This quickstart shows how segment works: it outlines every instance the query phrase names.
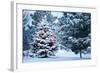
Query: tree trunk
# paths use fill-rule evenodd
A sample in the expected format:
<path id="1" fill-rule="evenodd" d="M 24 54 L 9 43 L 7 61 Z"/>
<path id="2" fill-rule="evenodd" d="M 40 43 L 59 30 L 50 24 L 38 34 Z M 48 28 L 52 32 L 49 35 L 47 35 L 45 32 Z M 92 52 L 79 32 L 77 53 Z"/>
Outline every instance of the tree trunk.
<path id="1" fill-rule="evenodd" d="M 82 59 L 82 53 L 80 48 L 80 59 Z"/>
<path id="2" fill-rule="evenodd" d="M 49 57 L 47 56 L 47 52 L 45 50 L 45 58 Z"/>

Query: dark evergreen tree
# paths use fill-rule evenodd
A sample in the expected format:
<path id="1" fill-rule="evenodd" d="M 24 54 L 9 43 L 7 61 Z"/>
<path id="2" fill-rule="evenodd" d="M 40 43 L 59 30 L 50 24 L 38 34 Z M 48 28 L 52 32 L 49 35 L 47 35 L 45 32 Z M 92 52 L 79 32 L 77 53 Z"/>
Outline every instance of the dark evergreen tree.
<path id="1" fill-rule="evenodd" d="M 91 14 L 90 13 L 86 13 L 74 12 L 64 12 L 63 14 L 65 15 L 63 17 L 59 19 L 60 23 L 59 27 L 60 25 L 60 32 L 62 33 L 58 33 L 62 36 L 60 37 L 62 41 L 61 45 L 62 44 L 64 46 L 63 49 L 65 46 L 65 49 L 71 49 L 74 53 L 75 51 L 75 55 L 76 54 L 80 53 L 80 58 L 82 58 L 82 53 L 86 52 L 88 48 L 89 52 L 90 51 L 88 47 L 92 46 L 91 45 L 91 36 L 89 36 L 91 33 Z"/>

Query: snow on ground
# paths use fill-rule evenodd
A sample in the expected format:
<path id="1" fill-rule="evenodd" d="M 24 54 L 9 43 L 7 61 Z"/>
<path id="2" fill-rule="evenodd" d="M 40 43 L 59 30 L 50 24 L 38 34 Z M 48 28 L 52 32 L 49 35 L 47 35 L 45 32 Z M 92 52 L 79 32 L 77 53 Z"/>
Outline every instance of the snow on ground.
<path id="1" fill-rule="evenodd" d="M 82 54 L 82 57 L 84 58 L 80 59 L 80 55 L 78 53 L 77 55 L 70 51 L 66 52 L 68 51 L 62 50 L 58 50 L 58 51 L 55 56 L 51 56 L 47 58 L 40 58 L 34 57 L 34 58 L 27 56 L 26 55 L 23 59 L 23 63 L 27 63 L 30 62 L 28 63 L 33 62 L 40 62 L 47 61 L 45 62 L 52 61 L 63 61 L 76 60 L 81 60 L 90 59 L 90 54 L 85 54 L 87 55 Z"/>
<path id="2" fill-rule="evenodd" d="M 58 51 L 56 54 L 56 56 L 63 57 L 71 57 L 80 58 L 80 55 L 78 54 L 76 54 L 70 50 L 71 51 L 59 50 Z M 82 57 L 85 58 L 89 58 L 90 56 L 90 54 L 82 54 Z"/>

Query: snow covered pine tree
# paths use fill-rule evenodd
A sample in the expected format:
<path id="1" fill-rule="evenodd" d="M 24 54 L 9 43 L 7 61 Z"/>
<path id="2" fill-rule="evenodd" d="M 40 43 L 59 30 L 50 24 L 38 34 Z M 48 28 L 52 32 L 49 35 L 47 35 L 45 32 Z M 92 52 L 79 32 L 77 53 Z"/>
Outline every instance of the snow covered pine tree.
<path id="1" fill-rule="evenodd" d="M 52 56 L 54 56 L 56 51 L 57 51 L 56 38 L 49 30 L 49 28 L 47 24 L 46 23 L 45 18 L 38 24 L 38 28 L 35 35 L 37 36 L 33 37 L 33 40 L 31 44 L 30 43 L 31 47 L 30 50 L 34 55 L 34 57 L 45 58 Z"/>

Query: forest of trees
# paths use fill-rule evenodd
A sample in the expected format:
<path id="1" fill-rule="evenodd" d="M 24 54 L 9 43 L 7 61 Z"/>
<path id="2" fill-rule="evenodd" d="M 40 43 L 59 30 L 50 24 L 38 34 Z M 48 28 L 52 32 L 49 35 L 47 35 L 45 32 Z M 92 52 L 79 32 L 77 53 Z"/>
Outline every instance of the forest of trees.
<path id="1" fill-rule="evenodd" d="M 74 12 L 61 12 L 45 11 L 41 11 L 37 10 L 33 11 L 27 10 L 23 10 L 22 15 L 23 13 L 23 53 L 24 51 L 28 50 L 29 54 L 27 54 L 28 55 L 32 57 L 38 57 L 42 58 L 46 57 L 55 56 L 57 50 L 63 49 L 67 51 L 71 50 L 73 52 L 76 54 L 80 54 L 80 58 L 82 58 L 82 54 L 86 54 L 91 53 L 91 15 L 90 13 Z M 24 52 L 23 55 L 24 56 L 26 55 Z"/>

